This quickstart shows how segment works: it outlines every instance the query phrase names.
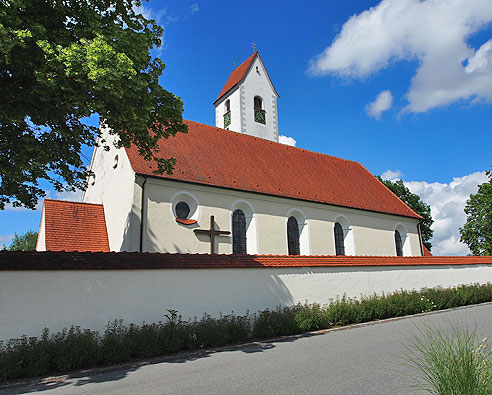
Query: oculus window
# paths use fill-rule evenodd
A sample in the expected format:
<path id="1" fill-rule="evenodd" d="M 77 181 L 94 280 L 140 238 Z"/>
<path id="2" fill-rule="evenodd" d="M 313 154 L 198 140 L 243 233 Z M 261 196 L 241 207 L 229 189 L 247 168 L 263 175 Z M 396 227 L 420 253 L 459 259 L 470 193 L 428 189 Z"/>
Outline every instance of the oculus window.
<path id="1" fill-rule="evenodd" d="M 176 213 L 176 217 L 183 220 L 188 219 L 188 217 L 190 213 L 190 209 L 189 205 L 185 202 L 183 201 L 181 201 L 177 203 L 175 209 Z"/>

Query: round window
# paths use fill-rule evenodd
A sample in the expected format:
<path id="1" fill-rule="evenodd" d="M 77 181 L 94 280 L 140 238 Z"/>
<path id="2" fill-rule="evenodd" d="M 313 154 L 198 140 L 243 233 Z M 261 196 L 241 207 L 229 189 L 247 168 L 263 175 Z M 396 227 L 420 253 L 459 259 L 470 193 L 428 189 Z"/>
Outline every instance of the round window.
<path id="1" fill-rule="evenodd" d="M 190 209 L 189 205 L 185 202 L 183 201 L 179 201 L 181 202 L 177 203 L 175 209 L 177 218 L 182 219 L 188 219 L 188 217 L 190 213 Z"/>

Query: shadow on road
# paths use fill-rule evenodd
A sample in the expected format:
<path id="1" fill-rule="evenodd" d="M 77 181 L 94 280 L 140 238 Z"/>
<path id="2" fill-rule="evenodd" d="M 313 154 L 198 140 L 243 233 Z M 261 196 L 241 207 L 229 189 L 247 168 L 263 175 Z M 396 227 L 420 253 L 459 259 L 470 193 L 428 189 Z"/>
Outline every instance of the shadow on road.
<path id="1" fill-rule="evenodd" d="M 227 352 L 235 352 L 239 351 L 244 353 L 251 354 L 264 352 L 275 348 L 275 343 L 280 343 L 293 342 L 301 338 L 313 336 L 313 334 L 304 334 L 304 335 L 273 339 L 265 342 L 257 341 L 252 343 L 232 345 L 209 349 L 192 351 L 168 356 L 154 358 L 149 360 L 117 365 L 70 373 L 63 376 L 34 379 L 30 384 L 20 383 L 18 385 L 14 384 L 9 387 L 0 388 L 0 394 L 22 394 L 52 390 L 70 385 L 75 386 L 82 386 L 93 383 L 100 383 L 120 380 L 126 378 L 128 374 L 144 366 L 164 363 L 175 364 L 183 364 L 210 357 L 212 354 Z"/>

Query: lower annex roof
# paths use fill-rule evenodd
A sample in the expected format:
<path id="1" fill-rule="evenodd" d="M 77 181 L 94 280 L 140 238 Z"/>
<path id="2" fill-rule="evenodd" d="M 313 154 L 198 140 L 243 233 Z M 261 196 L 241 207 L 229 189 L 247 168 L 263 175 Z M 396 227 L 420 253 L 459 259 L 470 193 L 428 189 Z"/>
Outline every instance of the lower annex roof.
<path id="1" fill-rule="evenodd" d="M 53 251 L 65 251 L 63 250 L 76 251 L 109 252 L 109 245 L 103 204 L 97 204 L 47 199 L 45 199 L 43 208 L 44 214 L 44 225 L 46 250 Z"/>

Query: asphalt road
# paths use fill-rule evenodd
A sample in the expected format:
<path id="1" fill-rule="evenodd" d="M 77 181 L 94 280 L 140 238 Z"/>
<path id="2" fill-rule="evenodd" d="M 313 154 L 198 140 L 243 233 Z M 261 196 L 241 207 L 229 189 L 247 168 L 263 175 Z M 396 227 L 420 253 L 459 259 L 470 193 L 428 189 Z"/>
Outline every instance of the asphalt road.
<path id="1" fill-rule="evenodd" d="M 0 390 L 2 394 L 40 393 L 47 394 L 249 394 L 398 394 L 412 393 L 409 388 L 410 380 L 407 376 L 408 370 L 402 364 L 402 352 L 409 336 L 425 325 L 436 324 L 442 327 L 449 327 L 453 322 L 475 328 L 480 338 L 492 335 L 492 304 L 440 313 L 336 331 L 300 338 L 289 338 L 220 351 L 189 355 L 145 366 L 135 366 L 105 373 L 95 372 L 63 378 L 42 384 L 33 384 Z"/>

